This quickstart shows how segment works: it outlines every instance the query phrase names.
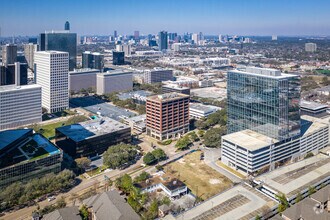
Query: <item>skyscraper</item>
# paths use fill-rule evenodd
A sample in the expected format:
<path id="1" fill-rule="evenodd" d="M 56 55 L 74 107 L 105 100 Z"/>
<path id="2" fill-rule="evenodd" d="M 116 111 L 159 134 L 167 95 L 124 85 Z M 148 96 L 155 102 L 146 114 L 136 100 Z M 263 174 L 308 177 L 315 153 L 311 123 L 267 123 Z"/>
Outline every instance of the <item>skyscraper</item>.
<path id="1" fill-rule="evenodd" d="M 18 85 L 27 85 L 28 81 L 27 70 L 28 67 L 26 63 L 15 62 L 14 64 L 8 64 L 7 66 L 3 66 L 1 67 L 0 76 L 0 86 L 13 84 L 18 83 Z"/>
<path id="2" fill-rule="evenodd" d="M 299 111 L 300 89 L 300 77 L 295 75 L 284 74 L 277 70 L 251 67 L 247 67 L 245 71 L 237 70 L 229 71 L 227 77 L 228 119 L 228 133 L 231 133 L 248 129 L 252 130 L 278 140 L 282 140 L 300 135 L 300 115 Z"/>
<path id="3" fill-rule="evenodd" d="M 134 31 L 134 40 L 139 40 L 139 31 Z"/>
<path id="4" fill-rule="evenodd" d="M 117 32 L 118 31 L 114 30 L 114 38 L 118 38 L 117 37 Z M 115 39 L 115 40 L 116 40 L 117 39 Z"/>
<path id="5" fill-rule="evenodd" d="M 37 52 L 38 48 L 38 45 L 36 44 L 30 43 L 28 44 L 24 44 L 24 55 L 29 68 L 33 70 L 34 70 L 34 53 Z"/>
<path id="6" fill-rule="evenodd" d="M 4 66 L 7 66 L 9 64 L 14 64 L 17 60 L 17 45 L 13 44 L 7 44 L 3 46 L 2 47 L 2 62 Z"/>
<path id="7" fill-rule="evenodd" d="M 97 69 L 101 71 L 103 71 L 104 65 L 104 55 L 100 53 L 96 52 L 95 52 L 86 51 L 82 53 L 82 68 L 86 68 Z"/>
<path id="8" fill-rule="evenodd" d="M 69 31 L 70 29 L 70 23 L 67 21 L 66 21 L 64 26 L 64 30 L 65 30 Z"/>
<path id="9" fill-rule="evenodd" d="M 123 51 L 126 57 L 127 56 L 131 56 L 131 45 L 127 44 L 123 44 L 122 47 Z"/>
<path id="10" fill-rule="evenodd" d="M 35 63 L 36 79 L 36 83 L 42 87 L 42 106 L 44 107 L 51 113 L 62 111 L 69 107 L 69 96 L 68 83 L 69 61 L 69 55 L 67 52 L 55 51 L 40 51 L 35 53 Z"/>
<path id="11" fill-rule="evenodd" d="M 158 42 L 159 51 L 167 50 L 168 48 L 168 35 L 166 31 L 160 31 L 158 37 L 159 37 Z"/>
<path id="12" fill-rule="evenodd" d="M 41 33 L 40 36 L 39 43 L 40 47 L 40 51 L 46 51 L 51 50 L 67 52 L 69 53 L 69 69 L 72 70 L 76 67 L 77 39 L 77 34 L 75 33 L 70 33 L 67 31 L 57 32 L 51 31 L 53 32 L 49 32 Z"/>
<path id="13" fill-rule="evenodd" d="M 124 52 L 121 52 L 113 51 L 113 65 L 124 65 L 125 63 Z"/>

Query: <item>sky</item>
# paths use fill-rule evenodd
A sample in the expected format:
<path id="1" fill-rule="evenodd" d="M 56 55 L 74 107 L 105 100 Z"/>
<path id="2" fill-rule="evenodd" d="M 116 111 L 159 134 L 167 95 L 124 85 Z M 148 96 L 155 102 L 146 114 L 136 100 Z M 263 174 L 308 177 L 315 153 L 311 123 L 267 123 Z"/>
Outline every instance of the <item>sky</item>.
<path id="1" fill-rule="evenodd" d="M 115 29 L 120 34 L 133 34 L 134 30 L 139 30 L 141 34 L 155 34 L 161 30 L 165 30 L 181 34 L 185 32 L 195 33 L 200 32 L 211 35 L 226 34 L 249 35 L 330 35 L 330 0 L 0 0 L 0 20 L 1 36 L 35 36 L 46 30 L 63 30 L 65 21 L 69 21 L 71 25 L 71 31 L 83 35 L 111 35 Z"/>

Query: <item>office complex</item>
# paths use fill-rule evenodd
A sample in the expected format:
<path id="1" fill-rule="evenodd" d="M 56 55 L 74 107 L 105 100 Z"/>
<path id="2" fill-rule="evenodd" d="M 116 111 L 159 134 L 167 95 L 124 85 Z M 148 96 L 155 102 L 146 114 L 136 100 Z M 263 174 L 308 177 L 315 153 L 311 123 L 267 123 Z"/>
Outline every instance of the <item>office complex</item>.
<path id="1" fill-rule="evenodd" d="M 77 124 L 60 127 L 55 129 L 56 134 L 55 139 L 56 145 L 63 149 L 63 151 L 67 153 L 71 156 L 76 158 L 79 157 L 89 157 L 101 154 L 105 151 L 111 146 L 123 142 L 130 143 L 131 139 L 131 128 L 128 126 L 112 119 L 105 117 L 93 120 L 84 122 Z"/>
<path id="2" fill-rule="evenodd" d="M 168 35 L 166 31 L 161 31 L 160 33 L 159 31 L 158 38 L 158 43 L 159 51 L 167 50 L 168 48 Z"/>
<path id="3" fill-rule="evenodd" d="M 77 45 L 77 34 L 75 33 L 70 33 L 67 31 L 51 31 L 53 32 L 48 32 L 42 33 L 41 32 L 39 41 L 40 51 L 45 51 L 52 50 L 57 51 L 68 52 L 69 54 L 69 69 L 72 70 L 76 67 Z"/>
<path id="4" fill-rule="evenodd" d="M 227 91 L 228 101 L 228 134 L 222 137 L 222 152 L 221 159 L 223 163 L 236 169 L 249 174 L 255 174 L 261 169 L 267 168 L 272 171 L 276 166 L 286 162 L 286 161 L 304 157 L 307 153 L 312 152 L 316 153 L 321 149 L 327 146 L 329 142 L 329 119 L 319 119 L 305 115 L 300 118 L 300 78 L 295 75 L 284 74 L 276 70 L 271 69 L 253 68 L 246 68 L 246 71 L 228 71 Z"/>
<path id="5" fill-rule="evenodd" d="M 59 149 L 47 139 L 40 134 L 33 134 L 33 129 L 19 129 L 17 130 L 8 130 L 0 132 L 0 187 L 6 186 L 12 183 L 16 183 L 19 181 L 25 182 L 33 178 L 38 178 L 50 173 L 56 173 L 61 171 L 62 156 L 62 151 Z"/>
<path id="6" fill-rule="evenodd" d="M 36 79 L 36 83 L 42 87 L 42 106 L 46 108 L 50 113 L 62 111 L 68 108 L 69 106 L 68 71 L 69 73 L 69 55 L 67 52 L 53 51 L 40 51 L 35 53 L 35 65 Z"/>
<path id="7" fill-rule="evenodd" d="M 7 44 L 2 46 L 2 62 L 4 66 L 7 66 L 9 64 L 15 64 L 13 63 L 17 62 L 17 45 L 11 44 Z"/>
<path id="8" fill-rule="evenodd" d="M 316 43 L 306 43 L 305 46 L 305 51 L 308 52 L 316 52 L 317 48 L 317 47 Z"/>
<path id="9" fill-rule="evenodd" d="M 182 135 L 189 131 L 189 106 L 190 96 L 188 95 L 177 93 L 169 93 L 161 95 L 149 96 L 146 103 L 146 134 L 159 140 L 168 139 L 174 137 Z"/>
<path id="10" fill-rule="evenodd" d="M 124 65 L 125 63 L 125 56 L 124 52 L 120 51 L 113 51 L 113 65 Z"/>
<path id="11" fill-rule="evenodd" d="M 70 29 L 70 23 L 67 21 L 66 21 L 64 26 L 64 30 L 69 31 Z"/>
<path id="12" fill-rule="evenodd" d="M 28 63 L 28 68 L 32 70 L 34 70 L 34 54 L 37 50 L 38 52 L 38 45 L 36 44 L 31 43 L 27 44 L 24 44 L 24 55 L 26 59 L 27 65 Z"/>
<path id="13" fill-rule="evenodd" d="M 107 94 L 114 92 L 117 92 L 131 90 L 133 89 L 133 72 L 122 69 L 117 69 L 115 70 L 111 70 L 104 73 L 97 74 L 96 81 L 96 91 L 98 95 L 102 95 Z"/>
<path id="14" fill-rule="evenodd" d="M 127 44 L 123 44 L 122 47 L 122 51 L 123 51 L 125 56 L 131 56 L 131 45 Z"/>
<path id="15" fill-rule="evenodd" d="M 96 77 L 99 72 L 100 74 L 100 70 L 96 69 L 92 69 L 87 68 L 83 69 L 75 69 L 74 71 L 70 71 L 69 74 L 69 91 L 72 92 L 78 92 L 84 89 L 86 90 L 89 89 L 94 89 L 92 90 L 96 91 Z"/>
<path id="16" fill-rule="evenodd" d="M 249 67 L 244 71 L 237 70 L 228 72 L 227 78 L 228 118 L 228 133 L 250 129 L 270 137 L 280 140 L 297 136 L 300 134 L 300 116 L 299 112 L 300 90 L 300 78 L 295 75 L 284 74 L 277 70 Z"/>
<path id="17" fill-rule="evenodd" d="M 6 86 L 0 86 L 0 130 L 12 128 L 29 124 L 41 122 L 42 120 L 41 95 L 41 86 L 37 85 L 26 85 L 22 86 L 18 85 L 8 85 Z"/>
<path id="18" fill-rule="evenodd" d="M 173 70 L 160 69 L 156 69 L 154 70 L 146 70 L 144 73 L 144 82 L 149 84 L 151 83 L 155 83 L 164 81 L 173 80 Z"/>
<path id="19" fill-rule="evenodd" d="M 301 115 L 308 115 L 316 117 L 322 117 L 326 115 L 327 115 L 327 111 L 328 107 L 326 104 L 322 104 L 315 102 L 302 100 L 301 99 L 300 104 Z"/>
<path id="20" fill-rule="evenodd" d="M 97 69 L 101 71 L 103 71 L 104 65 L 104 55 L 100 54 L 102 53 L 86 51 L 82 53 L 82 68 L 86 68 Z"/>

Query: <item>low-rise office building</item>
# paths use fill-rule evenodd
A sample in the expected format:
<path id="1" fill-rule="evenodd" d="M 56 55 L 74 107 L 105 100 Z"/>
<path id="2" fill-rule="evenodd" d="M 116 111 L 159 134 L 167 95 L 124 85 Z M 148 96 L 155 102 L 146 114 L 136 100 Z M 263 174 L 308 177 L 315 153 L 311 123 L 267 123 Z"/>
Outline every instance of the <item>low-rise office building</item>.
<path id="1" fill-rule="evenodd" d="M 141 133 L 146 131 L 146 115 L 144 114 L 145 115 L 140 115 L 132 117 L 123 117 L 123 123 L 131 127 L 131 129 Z"/>
<path id="2" fill-rule="evenodd" d="M 41 177 L 48 173 L 56 173 L 61 171 L 62 156 L 62 151 L 59 149 L 47 139 L 40 134 L 33 134 L 33 129 L 20 129 L 16 130 L 8 130 L 0 132 L 0 188 L 18 181 L 26 181 L 32 178 L 36 178 Z"/>
<path id="3" fill-rule="evenodd" d="M 96 80 L 97 88 L 97 94 L 100 95 L 108 94 L 114 92 L 118 92 L 132 90 L 133 88 L 133 81 L 132 77 L 133 73 L 130 71 L 122 69 L 117 69 L 115 70 L 111 70 L 104 73 L 97 74 L 97 82 Z"/>
<path id="4" fill-rule="evenodd" d="M 157 69 L 153 70 L 149 70 L 145 71 L 144 76 L 144 82 L 149 84 L 154 83 L 166 81 L 171 80 L 173 80 L 173 70 L 161 69 Z"/>
<path id="5" fill-rule="evenodd" d="M 83 89 L 87 89 L 91 88 L 95 90 L 96 90 L 96 77 L 98 73 L 100 73 L 101 72 L 97 69 L 93 69 L 88 68 L 84 69 L 74 69 L 74 71 L 70 71 L 69 74 L 69 91 L 74 92 L 78 92 L 82 90 Z"/>
<path id="6" fill-rule="evenodd" d="M 188 95 L 190 95 L 190 88 L 188 87 L 183 87 L 176 84 L 163 84 L 162 87 L 162 93 L 167 93 L 176 92 Z"/>
<path id="7" fill-rule="evenodd" d="M 42 121 L 41 88 L 41 86 L 33 84 L 35 85 L 23 85 L 25 86 L 14 85 L 0 86 L 0 130 L 8 129 L 29 124 L 38 123 Z"/>
<path id="8" fill-rule="evenodd" d="M 315 102 L 307 101 L 303 100 L 300 102 L 300 106 L 301 114 L 306 115 L 314 116 L 316 117 L 321 116 L 325 116 L 327 113 L 328 106 L 326 105 Z"/>
<path id="9" fill-rule="evenodd" d="M 190 118 L 192 118 L 199 119 L 208 117 L 210 114 L 214 113 L 219 110 L 221 110 L 221 108 L 216 106 L 200 104 L 201 103 L 190 103 L 189 108 L 189 112 Z"/>
<path id="10" fill-rule="evenodd" d="M 107 117 L 104 117 L 93 120 L 71 125 L 60 127 L 55 129 L 55 143 L 65 152 L 71 156 L 76 158 L 79 157 L 90 157 L 101 154 L 105 151 L 111 146 L 123 142 L 128 144 L 131 140 L 131 128 L 126 125 L 114 120 Z"/>
<path id="11" fill-rule="evenodd" d="M 329 144 L 329 118 L 325 119 L 320 119 L 305 115 L 300 118 L 302 118 L 301 127 L 301 137 L 288 139 L 280 141 L 249 129 L 229 134 L 222 137 L 222 150 L 221 161 L 225 164 L 238 170 L 240 170 L 248 174 L 252 174 L 263 168 L 268 167 L 274 169 L 276 163 L 280 163 L 292 159 L 304 157 L 308 152 L 318 153 L 319 150 L 325 147 Z"/>
<path id="12" fill-rule="evenodd" d="M 189 106 L 190 96 L 188 95 L 177 93 L 167 93 L 167 94 L 151 96 L 147 98 L 146 109 L 146 129 L 147 135 L 155 138 L 159 140 L 163 140 L 182 135 L 189 131 Z"/>

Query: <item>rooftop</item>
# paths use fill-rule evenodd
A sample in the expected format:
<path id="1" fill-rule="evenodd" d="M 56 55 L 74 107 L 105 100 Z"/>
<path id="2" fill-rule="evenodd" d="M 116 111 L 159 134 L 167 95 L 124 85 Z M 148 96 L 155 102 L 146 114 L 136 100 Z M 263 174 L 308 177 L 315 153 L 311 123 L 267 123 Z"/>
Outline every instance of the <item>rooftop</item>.
<path id="1" fill-rule="evenodd" d="M 286 78 L 297 77 L 296 75 L 290 74 L 281 73 L 279 70 L 273 69 L 264 68 L 252 67 L 247 67 L 244 69 L 240 69 L 229 71 L 230 72 L 234 72 L 242 74 L 247 74 L 257 76 L 268 77 L 266 78 L 281 79 Z"/>
<path id="2" fill-rule="evenodd" d="M 56 129 L 73 140 L 77 142 L 96 136 L 103 135 L 128 128 L 130 127 L 126 125 L 107 117 L 102 117 L 104 118 L 97 118 L 97 119 L 84 122 L 77 124 L 70 125 L 57 128 Z"/>
<path id="3" fill-rule="evenodd" d="M 139 220 L 140 218 L 139 216 L 124 199 L 120 195 L 117 191 L 113 190 L 114 191 L 107 191 L 96 195 L 84 200 L 83 202 L 86 206 L 91 208 L 93 213 L 97 219 L 118 220 Z"/>
<path id="4" fill-rule="evenodd" d="M 36 84 L 26 85 L 22 85 L 18 86 L 14 84 L 10 85 L 8 85 L 0 86 L 0 93 L 3 92 L 13 91 L 24 90 L 37 88 L 41 89 L 41 86 Z"/>
<path id="5" fill-rule="evenodd" d="M 101 71 L 97 69 L 86 68 L 82 68 L 84 69 L 74 69 L 74 71 L 70 71 L 69 74 L 72 75 L 79 74 L 94 73 L 98 73 Z"/>
<path id="6" fill-rule="evenodd" d="M 251 151 L 257 150 L 264 147 L 271 145 L 273 143 L 278 142 L 278 140 L 274 139 L 262 134 L 258 133 L 258 132 L 247 129 L 248 130 L 245 130 L 229 134 L 223 136 L 223 139 L 227 140 Z"/>
<path id="7" fill-rule="evenodd" d="M 59 209 L 56 210 L 48 214 L 44 215 L 42 219 L 45 220 L 80 220 L 82 219 L 80 216 L 79 210 L 77 206 L 72 206 L 74 207 L 67 207 Z"/>
<path id="8" fill-rule="evenodd" d="M 115 69 L 113 70 L 109 70 L 106 72 L 104 72 L 97 75 L 100 76 L 104 76 L 102 77 L 107 76 L 119 75 L 126 74 L 133 74 L 133 72 L 129 70 L 125 69 Z"/>
<path id="9" fill-rule="evenodd" d="M 32 129 L 18 129 L 16 130 L 8 130 L 0 132 L 0 151 L 13 142 L 17 140 L 26 134 L 32 132 Z"/>
<path id="10" fill-rule="evenodd" d="M 83 52 L 83 54 L 87 54 L 98 55 L 103 55 L 101 53 L 97 52 L 96 52 L 87 51 Z"/>
<path id="11" fill-rule="evenodd" d="M 309 135 L 318 130 L 329 126 L 330 116 L 326 118 L 318 118 L 306 115 L 302 115 L 301 117 L 302 121 L 301 125 L 302 133 L 303 136 Z M 307 122 L 307 126 L 305 125 Z"/>
<path id="12" fill-rule="evenodd" d="M 46 55 L 55 54 L 68 54 L 68 52 L 60 51 L 50 50 L 46 50 L 48 51 L 38 51 L 34 53 L 39 54 L 48 54 Z"/>
<path id="13" fill-rule="evenodd" d="M 184 87 L 180 86 L 177 84 L 163 84 L 162 87 L 171 88 L 173 88 L 179 90 L 185 90 L 190 88 L 188 87 Z"/>
<path id="14" fill-rule="evenodd" d="M 194 110 L 206 113 L 213 111 L 214 109 L 219 110 L 222 108 L 216 106 L 210 105 L 206 105 L 198 103 L 190 103 L 190 109 L 194 109 Z"/>
<path id="15" fill-rule="evenodd" d="M 305 108 L 311 110 L 317 110 L 325 108 L 328 108 L 328 106 L 320 103 L 308 101 L 302 100 L 300 102 L 300 106 L 301 108 Z"/>
<path id="16" fill-rule="evenodd" d="M 149 96 L 147 99 L 148 100 L 152 100 L 157 101 L 164 102 L 180 99 L 189 97 L 191 96 L 179 93 L 173 92 L 172 93 L 168 93 L 160 95 Z"/>

